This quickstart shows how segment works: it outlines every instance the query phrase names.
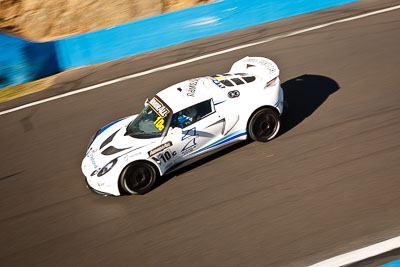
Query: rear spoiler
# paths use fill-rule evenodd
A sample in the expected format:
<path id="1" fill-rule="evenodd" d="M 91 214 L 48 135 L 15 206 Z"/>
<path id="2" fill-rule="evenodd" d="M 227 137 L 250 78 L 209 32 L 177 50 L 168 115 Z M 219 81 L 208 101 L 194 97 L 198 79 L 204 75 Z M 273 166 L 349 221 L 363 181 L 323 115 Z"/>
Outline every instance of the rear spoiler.
<path id="1" fill-rule="evenodd" d="M 266 58 L 260 57 L 248 57 L 248 56 L 238 61 L 233 64 L 229 73 L 244 73 L 253 74 L 259 76 L 267 81 L 275 79 L 279 76 L 279 69 L 277 65 L 271 60 Z"/>

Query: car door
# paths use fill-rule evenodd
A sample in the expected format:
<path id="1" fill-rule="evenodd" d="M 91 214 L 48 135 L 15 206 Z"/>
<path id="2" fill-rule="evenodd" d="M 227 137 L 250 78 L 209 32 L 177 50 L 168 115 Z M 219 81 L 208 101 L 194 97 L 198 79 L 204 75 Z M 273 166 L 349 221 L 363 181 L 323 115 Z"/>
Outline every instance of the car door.
<path id="1" fill-rule="evenodd" d="M 173 116 L 171 124 L 171 130 L 169 136 L 171 141 L 174 145 L 174 151 L 177 157 L 176 163 L 186 160 L 211 150 L 213 142 L 220 139 L 222 136 L 224 125 L 224 119 L 216 112 L 212 99 L 209 99 L 175 113 Z"/>

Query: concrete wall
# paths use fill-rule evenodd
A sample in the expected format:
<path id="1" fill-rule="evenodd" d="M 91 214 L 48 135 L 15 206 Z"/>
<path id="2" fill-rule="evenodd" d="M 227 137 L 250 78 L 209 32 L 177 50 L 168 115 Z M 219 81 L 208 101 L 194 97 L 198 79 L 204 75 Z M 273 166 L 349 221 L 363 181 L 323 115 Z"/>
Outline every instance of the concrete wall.
<path id="1" fill-rule="evenodd" d="M 6 35 L 0 33 L 0 88 L 12 84 L 16 84 L 41 78 L 69 68 L 92 64 L 116 59 L 208 36 L 239 29 L 283 18 L 351 2 L 356 0 L 256 0 L 217 0 L 210 3 L 131 22 L 100 30 L 43 43 L 31 42 Z"/>

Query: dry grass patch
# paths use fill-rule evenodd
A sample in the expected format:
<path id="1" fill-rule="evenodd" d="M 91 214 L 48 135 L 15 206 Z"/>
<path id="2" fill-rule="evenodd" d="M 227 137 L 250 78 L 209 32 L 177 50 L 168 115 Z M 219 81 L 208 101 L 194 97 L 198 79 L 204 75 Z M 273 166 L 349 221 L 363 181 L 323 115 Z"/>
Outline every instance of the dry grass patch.
<path id="1" fill-rule="evenodd" d="M 52 76 L 34 81 L 16 85 L 11 85 L 0 89 L 0 103 L 8 101 L 14 99 L 46 89 L 52 85 L 55 78 L 55 76 Z"/>

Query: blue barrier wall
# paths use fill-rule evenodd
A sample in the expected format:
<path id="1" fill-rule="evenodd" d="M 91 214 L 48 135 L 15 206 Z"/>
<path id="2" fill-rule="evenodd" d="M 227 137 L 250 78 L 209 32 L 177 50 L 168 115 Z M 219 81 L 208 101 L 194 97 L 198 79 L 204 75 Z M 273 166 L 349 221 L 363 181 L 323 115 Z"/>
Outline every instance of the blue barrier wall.
<path id="1" fill-rule="evenodd" d="M 252 26 L 263 23 L 355 1 L 357 0 L 267 0 L 218 0 L 210 3 L 168 13 L 91 32 L 44 43 L 36 43 L 0 34 L 0 88 L 10 84 L 14 84 L 29 81 L 50 75 L 69 68 L 92 64 L 116 59 L 208 36 Z"/>
<path id="2" fill-rule="evenodd" d="M 20 70 L 24 68 L 24 60 L 22 54 L 22 49 L 26 42 L 24 40 L 3 34 L 0 34 L 0 86 L 3 87 L 11 84 L 15 84 L 20 83 L 25 81 L 26 79 L 23 74 L 19 75 Z"/>
<path id="3" fill-rule="evenodd" d="M 42 78 L 56 73 L 62 70 L 58 67 L 58 62 L 56 56 L 56 51 L 54 42 L 39 43 L 27 41 L 27 40 L 4 34 L 0 34 L 0 88 L 13 84 L 17 84 Z"/>

